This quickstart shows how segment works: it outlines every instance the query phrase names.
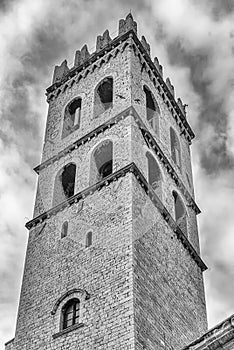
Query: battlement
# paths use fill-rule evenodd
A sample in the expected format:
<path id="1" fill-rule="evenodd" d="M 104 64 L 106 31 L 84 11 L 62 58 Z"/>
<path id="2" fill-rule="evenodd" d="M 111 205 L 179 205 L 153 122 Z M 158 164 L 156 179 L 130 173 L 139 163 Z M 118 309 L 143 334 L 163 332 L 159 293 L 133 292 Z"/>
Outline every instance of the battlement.
<path id="1" fill-rule="evenodd" d="M 105 54 L 110 49 L 114 48 L 116 44 L 119 44 L 119 42 L 128 38 L 129 37 L 125 35 L 132 31 L 133 38 L 137 38 L 137 24 L 134 20 L 132 15 L 130 12 L 126 17 L 126 19 L 120 19 L 119 24 L 118 36 L 113 39 L 111 38 L 108 30 L 104 31 L 103 35 L 98 35 L 96 39 L 96 50 L 91 55 L 86 44 L 81 49 L 75 52 L 74 66 L 70 69 L 67 64 L 67 60 L 65 60 L 58 66 L 57 64 L 55 67 L 53 76 L 52 85 L 47 89 L 47 93 L 51 92 L 54 90 L 79 71 L 81 70 L 90 63 L 90 64 L 97 60 L 101 54 Z M 151 49 L 149 44 L 144 36 L 142 36 L 140 42 L 144 51 L 144 55 L 146 55 L 148 59 L 153 65 L 159 75 L 163 80 L 163 68 L 156 56 L 152 62 L 150 55 Z M 175 99 L 175 90 L 169 78 L 166 78 L 165 83 L 171 96 Z M 186 112 L 185 108 L 186 106 L 179 97 L 176 102 L 177 102 L 180 111 L 186 119 Z"/>

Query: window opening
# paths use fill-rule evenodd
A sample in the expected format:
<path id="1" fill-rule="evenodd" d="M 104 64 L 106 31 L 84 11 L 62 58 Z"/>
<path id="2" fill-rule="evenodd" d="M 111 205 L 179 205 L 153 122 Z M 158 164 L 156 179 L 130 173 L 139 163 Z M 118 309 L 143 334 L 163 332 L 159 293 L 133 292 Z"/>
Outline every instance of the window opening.
<path id="1" fill-rule="evenodd" d="M 69 163 L 56 175 L 54 189 L 54 193 L 53 204 L 54 206 L 69 198 L 74 195 L 75 184 L 76 166 L 75 164 L 71 163 Z"/>
<path id="2" fill-rule="evenodd" d="M 111 174 L 112 174 L 113 170 L 113 144 L 110 140 L 106 140 L 99 144 L 92 154 L 91 159 L 90 180 L 90 184 L 93 184 L 99 181 L 100 181 Z"/>
<path id="3" fill-rule="evenodd" d="M 151 153 L 147 152 L 146 155 L 146 156 L 148 160 L 148 181 L 151 186 L 160 199 L 162 195 L 162 179 L 161 172 L 156 160 L 155 159 L 151 154 Z"/>
<path id="4" fill-rule="evenodd" d="M 80 304 L 80 301 L 77 299 L 72 299 L 66 303 L 62 311 L 63 312 L 63 316 L 62 329 L 65 329 L 69 327 L 79 323 Z"/>
<path id="5" fill-rule="evenodd" d="M 157 134 L 159 134 L 159 121 L 160 111 L 158 105 L 153 96 L 153 95 L 149 89 L 145 86 L 144 85 L 144 90 L 146 98 L 146 116 L 147 120 L 152 128 L 155 132 Z"/>
<path id="6" fill-rule="evenodd" d="M 175 220 L 177 224 L 183 232 L 187 235 L 187 215 L 183 202 L 177 192 L 173 191 L 174 203 L 175 216 Z"/>
<path id="7" fill-rule="evenodd" d="M 81 113 L 81 102 L 82 102 L 81 98 L 78 98 L 74 100 L 66 106 L 64 114 L 63 133 L 63 137 L 65 137 L 74 131 L 74 130 L 79 128 L 80 127 Z"/>
<path id="8" fill-rule="evenodd" d="M 68 223 L 69 222 L 65 221 L 62 226 L 61 234 L 61 238 L 63 238 L 67 236 L 68 230 Z"/>
<path id="9" fill-rule="evenodd" d="M 99 83 L 99 84 L 95 90 L 94 97 L 94 115 L 97 116 L 99 115 L 108 109 L 112 107 L 113 99 L 113 78 L 109 77 L 104 79 L 103 79 L 101 83 Z"/>
<path id="10" fill-rule="evenodd" d="M 177 166 L 181 169 L 181 152 L 179 140 L 177 135 L 173 128 L 170 128 L 170 132 L 171 150 L 171 155 L 173 160 Z"/>
<path id="11" fill-rule="evenodd" d="M 92 233 L 93 232 L 89 231 L 86 236 L 86 248 L 91 246 L 92 244 Z"/>

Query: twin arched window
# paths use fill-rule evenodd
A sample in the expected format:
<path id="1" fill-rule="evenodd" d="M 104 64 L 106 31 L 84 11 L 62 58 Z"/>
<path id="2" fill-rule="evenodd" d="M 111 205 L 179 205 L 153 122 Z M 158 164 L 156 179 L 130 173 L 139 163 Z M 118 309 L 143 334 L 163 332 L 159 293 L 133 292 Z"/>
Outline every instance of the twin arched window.
<path id="1" fill-rule="evenodd" d="M 110 175 L 113 171 L 113 143 L 109 140 L 105 140 L 98 145 L 95 149 L 91 156 L 90 171 L 90 185 L 94 184 L 100 181 Z M 74 195 L 75 188 L 76 166 L 74 163 L 69 163 L 60 170 L 57 174 L 55 178 L 54 187 L 53 202 L 53 206 L 57 205 Z"/>
<path id="2" fill-rule="evenodd" d="M 62 309 L 62 315 L 61 326 L 62 330 L 67 329 L 67 328 L 79 323 L 80 311 L 80 300 L 76 298 L 72 298 L 74 299 L 71 299 L 66 303 Z"/>
<path id="3" fill-rule="evenodd" d="M 159 124 L 160 110 L 158 105 L 151 91 L 145 86 L 144 86 L 143 90 L 144 90 L 146 102 L 146 118 L 150 125 L 157 135 L 159 135 Z"/>
<path id="4" fill-rule="evenodd" d="M 95 89 L 94 94 L 94 117 L 96 117 L 102 113 L 106 110 L 112 107 L 113 101 L 113 77 L 106 77 L 101 81 Z M 81 119 L 81 114 L 82 100 L 79 96 L 67 104 L 64 111 L 64 118 L 63 123 L 62 138 L 64 138 L 80 127 Z"/>
<path id="5" fill-rule="evenodd" d="M 162 177 L 160 169 L 158 164 L 156 160 L 150 152 L 147 152 L 146 155 L 148 162 L 148 182 L 149 184 L 153 189 L 159 198 L 162 199 Z M 173 191 L 172 193 L 174 201 L 174 211 L 175 219 L 176 223 L 185 235 L 187 236 L 187 213 L 183 202 L 179 195 L 176 191 Z"/>

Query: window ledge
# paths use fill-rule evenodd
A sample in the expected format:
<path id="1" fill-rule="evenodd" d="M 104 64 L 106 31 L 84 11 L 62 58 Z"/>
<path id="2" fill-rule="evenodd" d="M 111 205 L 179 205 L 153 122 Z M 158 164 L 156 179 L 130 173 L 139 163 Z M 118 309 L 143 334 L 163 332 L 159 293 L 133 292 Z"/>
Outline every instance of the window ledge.
<path id="1" fill-rule="evenodd" d="M 82 323 L 78 323 L 80 324 L 76 324 L 60 331 L 57 333 L 53 334 L 53 339 L 55 339 L 74 330 L 75 330 L 84 326 L 84 324 Z"/>

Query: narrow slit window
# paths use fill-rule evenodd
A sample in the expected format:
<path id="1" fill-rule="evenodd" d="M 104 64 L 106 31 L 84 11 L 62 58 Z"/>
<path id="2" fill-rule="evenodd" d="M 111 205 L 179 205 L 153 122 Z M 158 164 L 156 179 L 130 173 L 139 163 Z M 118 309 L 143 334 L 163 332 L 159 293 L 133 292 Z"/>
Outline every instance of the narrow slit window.
<path id="1" fill-rule="evenodd" d="M 69 222 L 65 221 L 62 226 L 61 233 L 61 238 L 63 238 L 67 236 L 68 232 L 68 223 Z"/>
<path id="2" fill-rule="evenodd" d="M 86 248 L 91 246 L 92 244 L 92 233 L 90 230 L 86 235 Z"/>

